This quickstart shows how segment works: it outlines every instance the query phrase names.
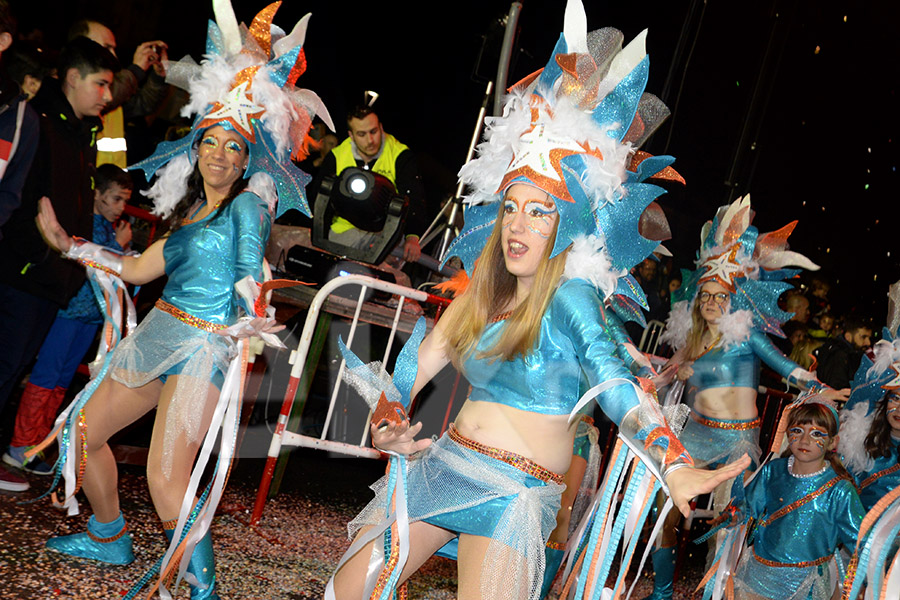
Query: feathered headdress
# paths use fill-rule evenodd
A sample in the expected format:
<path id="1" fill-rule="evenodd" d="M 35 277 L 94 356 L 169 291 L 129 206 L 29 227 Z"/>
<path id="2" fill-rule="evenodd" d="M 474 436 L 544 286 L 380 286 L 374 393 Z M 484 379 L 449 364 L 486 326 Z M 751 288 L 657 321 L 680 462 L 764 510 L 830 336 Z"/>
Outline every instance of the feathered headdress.
<path id="1" fill-rule="evenodd" d="M 546 66 L 513 86 L 501 116 L 486 119 L 485 141 L 478 146 L 478 157 L 463 166 L 458 175 L 467 186 L 464 229 L 449 248 L 447 256 L 458 256 L 470 270 L 487 241 L 498 212 L 497 203 L 512 184 L 525 182 L 553 196 L 559 215 L 558 231 L 551 257 L 572 246 L 567 261 L 566 278 L 582 277 L 594 283 L 608 299 L 615 294 L 624 307 L 646 307 L 646 297 L 628 271 L 658 248 L 660 240 L 668 239 L 668 226 L 660 210 L 644 211 L 666 190 L 643 182 L 652 176 L 684 182 L 669 165 L 675 160 L 668 156 L 655 157 L 635 150 L 670 113 L 657 97 L 644 93 L 649 65 L 644 46 L 646 31 L 622 48 L 623 34 L 610 28 L 587 32 L 585 11 L 580 0 L 571 0 L 566 7 L 564 30 Z"/>
<path id="2" fill-rule="evenodd" d="M 166 217 L 171 213 L 184 191 L 187 179 L 194 167 L 196 141 L 201 132 L 211 126 L 220 125 L 238 133 L 248 142 L 249 163 L 243 177 L 250 179 L 253 190 L 266 200 L 272 210 L 278 204 L 276 217 L 291 208 L 310 214 L 304 189 L 311 177 L 291 163 L 291 155 L 301 158 L 307 154 L 307 136 L 313 117 L 317 115 L 333 130 L 330 116 L 318 96 L 310 90 L 296 89 L 294 84 L 307 67 L 303 46 L 310 14 L 301 19 L 289 35 L 271 22 L 281 3 L 276 1 L 258 13 L 249 26 L 238 24 L 230 0 L 212 0 L 216 21 L 209 21 L 205 59 L 199 66 L 189 57 L 168 65 L 167 82 L 190 92 L 190 100 L 181 112 L 185 116 L 196 115 L 191 131 L 182 140 L 161 143 L 152 156 L 130 168 L 143 170 L 148 179 L 157 173 L 157 178 L 147 195 L 154 199 L 154 213 Z"/>
<path id="3" fill-rule="evenodd" d="M 754 215 L 748 195 L 719 208 L 714 219 L 705 224 L 701 232 L 701 245 L 696 263 L 698 268 L 694 271 L 682 270 L 682 286 L 672 295 L 675 302 L 669 322 L 670 326 L 665 339 L 677 348 L 684 344 L 687 332 L 683 327 L 670 327 L 678 322 L 690 326 L 690 311 L 695 297 L 702 284 L 709 281 L 715 281 L 727 289 L 730 295 L 729 312 L 720 319 L 719 327 L 726 345 L 746 339 L 751 328 L 784 337 L 781 327 L 792 315 L 780 309 L 777 304 L 778 297 L 792 287 L 786 280 L 798 275 L 802 271 L 785 267 L 800 267 L 811 270 L 818 270 L 818 266 L 801 254 L 788 250 L 787 240 L 798 221 L 792 222 L 776 231 L 762 234 L 751 224 Z"/>

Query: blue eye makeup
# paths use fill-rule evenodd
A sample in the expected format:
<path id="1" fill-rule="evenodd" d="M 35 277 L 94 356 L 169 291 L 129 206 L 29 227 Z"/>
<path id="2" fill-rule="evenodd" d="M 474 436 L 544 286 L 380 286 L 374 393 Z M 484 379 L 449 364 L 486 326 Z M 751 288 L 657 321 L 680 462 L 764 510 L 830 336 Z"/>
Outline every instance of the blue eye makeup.
<path id="1" fill-rule="evenodd" d="M 244 151 L 242 147 L 237 141 L 231 140 L 225 143 L 225 149 L 226 151 L 240 154 Z"/>
<path id="2" fill-rule="evenodd" d="M 209 149 L 217 148 L 219 144 L 218 139 L 212 136 L 206 136 L 201 140 L 201 144 Z"/>

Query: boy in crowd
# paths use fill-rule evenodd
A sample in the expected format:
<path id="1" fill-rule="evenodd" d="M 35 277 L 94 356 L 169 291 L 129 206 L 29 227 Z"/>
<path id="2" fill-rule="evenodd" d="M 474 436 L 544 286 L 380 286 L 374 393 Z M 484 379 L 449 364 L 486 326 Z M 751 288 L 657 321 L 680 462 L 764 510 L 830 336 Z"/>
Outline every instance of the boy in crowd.
<path id="1" fill-rule="evenodd" d="M 37 458 L 26 461 L 24 454 L 32 446 L 43 440 L 51 431 L 57 412 L 78 367 L 95 338 L 103 319 L 91 283 L 86 281 L 64 309 L 59 311 L 41 347 L 18 408 L 13 436 L 9 449 L 3 456 L 3 463 L 40 475 L 50 475 L 51 467 Z M 133 183 L 127 172 L 112 164 L 104 164 L 97 168 L 94 193 L 93 242 L 120 251 L 127 249 L 132 237 L 130 223 L 119 220 L 132 193 Z"/>

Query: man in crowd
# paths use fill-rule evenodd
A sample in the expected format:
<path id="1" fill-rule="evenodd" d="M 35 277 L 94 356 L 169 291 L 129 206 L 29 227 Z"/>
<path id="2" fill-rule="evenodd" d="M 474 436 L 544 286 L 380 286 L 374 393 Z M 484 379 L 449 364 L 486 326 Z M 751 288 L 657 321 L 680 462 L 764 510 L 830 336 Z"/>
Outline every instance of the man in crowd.
<path id="1" fill-rule="evenodd" d="M 393 136 L 385 132 L 378 116 L 370 106 L 359 106 L 350 111 L 347 116 L 348 138 L 332 150 L 323 160 L 312 189 L 317 190 L 322 179 L 329 176 L 338 175 L 347 168 L 356 166 L 384 176 L 393 183 L 398 194 L 409 196 L 409 210 L 406 222 L 407 233 L 403 247 L 404 259 L 411 262 L 418 260 L 421 254 L 418 235 L 427 228 L 424 198 L 424 191 L 413 152 Z M 345 219 L 336 217 L 332 223 L 329 239 L 348 246 L 357 247 L 368 244 L 371 233 L 357 229 Z"/>
<path id="2" fill-rule="evenodd" d="M 112 99 L 103 111 L 103 130 L 98 142 L 98 155 L 97 164 L 113 163 L 122 168 L 128 167 L 125 139 L 125 122 L 132 118 L 151 114 L 159 107 L 167 93 L 165 62 L 167 58 L 167 45 L 158 39 L 140 44 L 135 51 L 131 65 L 116 72 L 111 89 Z M 81 36 L 88 38 L 102 46 L 115 57 L 117 45 L 115 36 L 111 29 L 96 20 L 82 19 L 71 25 L 68 35 L 70 41 Z"/>
<path id="3" fill-rule="evenodd" d="M 871 345 L 872 327 L 857 317 L 848 317 L 845 321 L 842 334 L 830 339 L 816 351 L 818 363 L 817 375 L 819 380 L 835 389 L 849 388 L 851 381 L 859 366 L 863 354 Z"/>
<path id="4" fill-rule="evenodd" d="M 16 387 L 24 370 L 36 354 L 59 308 L 65 306 L 86 279 L 84 269 L 76 263 L 65 260 L 44 243 L 34 223 L 41 197 L 49 197 L 61 225 L 70 234 L 91 239 L 93 227 L 93 198 L 92 179 L 96 157 L 95 138 L 101 127 L 99 116 L 112 99 L 110 88 L 118 65 L 114 56 L 101 46 L 86 38 L 80 37 L 70 41 L 60 54 L 58 68 L 59 79 L 46 78 L 31 104 L 40 115 L 40 139 L 33 163 L 25 180 L 21 205 L 12 215 L 2 230 L 3 238 L 0 244 L 0 335 L 0 410 Z M 4 470 L 0 472 L 0 490 L 21 491 L 28 488 L 28 481 Z"/>

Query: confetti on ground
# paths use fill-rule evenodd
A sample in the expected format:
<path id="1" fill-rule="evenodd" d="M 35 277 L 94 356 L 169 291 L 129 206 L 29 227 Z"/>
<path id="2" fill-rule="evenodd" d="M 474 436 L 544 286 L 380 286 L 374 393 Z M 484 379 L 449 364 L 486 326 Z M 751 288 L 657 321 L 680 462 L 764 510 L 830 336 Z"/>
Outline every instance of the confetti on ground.
<path id="1" fill-rule="evenodd" d="M 237 464 L 212 526 L 220 595 L 223 600 L 301 600 L 321 598 L 332 570 L 349 544 L 345 526 L 372 496 L 367 487 L 383 473 L 384 463 L 359 459 L 333 458 L 314 451 L 300 451 L 293 454 L 279 494 L 268 502 L 261 522 L 255 528 L 248 525 L 263 461 L 243 459 Z M 120 466 L 120 503 L 134 540 L 135 563 L 120 568 L 52 553 L 43 548 L 47 537 L 82 532 L 90 510 L 82 501 L 83 515 L 68 518 L 45 499 L 31 504 L 20 504 L 44 492 L 50 478 L 29 476 L 33 489 L 19 495 L 0 491 L 0 518 L 4 524 L 3 542 L 0 548 L 0 600 L 93 600 L 122 597 L 132 585 L 165 551 L 164 539 L 149 497 L 142 468 Z M 455 598 L 456 578 L 455 562 L 433 557 L 409 582 L 410 599 L 445 600 Z M 704 553 L 692 549 L 694 556 L 689 560 L 676 587 L 675 598 L 688 598 L 699 580 Z M 652 581 L 644 575 L 635 589 L 634 598 L 643 598 L 651 591 Z M 178 598 L 188 598 L 187 586 L 180 588 Z"/>

